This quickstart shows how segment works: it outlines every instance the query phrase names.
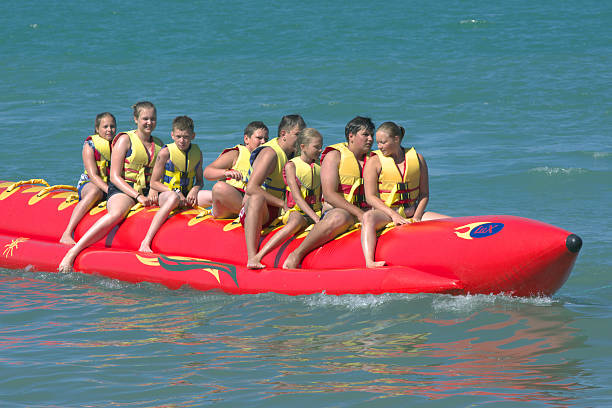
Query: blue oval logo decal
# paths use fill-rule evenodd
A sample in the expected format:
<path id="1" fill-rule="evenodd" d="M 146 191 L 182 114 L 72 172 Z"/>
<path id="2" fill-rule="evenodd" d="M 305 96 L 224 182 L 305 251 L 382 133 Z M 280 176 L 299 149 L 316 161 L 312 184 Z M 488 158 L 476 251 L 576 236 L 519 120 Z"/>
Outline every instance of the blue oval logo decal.
<path id="1" fill-rule="evenodd" d="M 469 235 L 473 238 L 482 238 L 487 237 L 493 235 L 497 233 L 503 229 L 504 225 L 503 223 L 484 223 L 478 226 L 477 226 L 471 230 Z"/>

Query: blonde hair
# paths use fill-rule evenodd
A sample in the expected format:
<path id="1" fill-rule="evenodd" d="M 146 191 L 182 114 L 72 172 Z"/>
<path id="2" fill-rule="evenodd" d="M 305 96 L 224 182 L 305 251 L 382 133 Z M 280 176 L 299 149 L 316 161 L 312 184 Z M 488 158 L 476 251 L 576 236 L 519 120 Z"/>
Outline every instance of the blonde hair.
<path id="1" fill-rule="evenodd" d="M 297 150 L 296 155 L 301 154 L 301 150 L 300 145 L 307 145 L 310 143 L 312 143 L 315 138 L 319 138 L 322 143 L 323 138 L 319 131 L 314 128 L 304 128 L 298 133 L 297 144 Z"/>
<path id="2" fill-rule="evenodd" d="M 388 134 L 388 135 L 393 137 L 394 136 L 399 137 L 400 141 L 403 139 L 405 133 L 405 129 L 401 126 L 400 126 L 393 122 L 388 121 L 380 125 L 377 131 L 381 131 Z"/>
<path id="3" fill-rule="evenodd" d="M 132 106 L 133 110 L 134 117 L 137 118 L 139 117 L 141 110 L 146 109 L 153 109 L 155 113 L 155 116 L 157 113 L 154 104 L 148 101 L 141 101 L 139 102 L 138 102 Z"/>

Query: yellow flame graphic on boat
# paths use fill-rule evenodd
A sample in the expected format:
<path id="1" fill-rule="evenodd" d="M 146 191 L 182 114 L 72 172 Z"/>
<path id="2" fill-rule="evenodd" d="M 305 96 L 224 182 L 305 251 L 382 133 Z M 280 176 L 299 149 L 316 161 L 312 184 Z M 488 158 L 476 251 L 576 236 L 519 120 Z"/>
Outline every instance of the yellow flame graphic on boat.
<path id="1" fill-rule="evenodd" d="M 21 243 L 25 242 L 30 239 L 28 238 L 21 237 L 14 240 L 10 243 L 5 245 L 5 248 L 3 252 L 3 254 L 7 259 L 9 256 L 13 256 L 13 251 L 14 249 L 18 249 L 18 245 Z"/>

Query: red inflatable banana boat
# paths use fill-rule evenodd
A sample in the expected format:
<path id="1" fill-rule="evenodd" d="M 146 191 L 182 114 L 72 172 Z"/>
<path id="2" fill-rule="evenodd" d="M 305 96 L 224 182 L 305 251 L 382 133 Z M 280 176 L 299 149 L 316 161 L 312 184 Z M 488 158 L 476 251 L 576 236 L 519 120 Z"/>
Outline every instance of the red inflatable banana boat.
<path id="1" fill-rule="evenodd" d="M 157 208 L 134 208 L 122 224 L 77 257 L 74 267 L 76 271 L 104 276 L 128 282 L 156 282 L 173 289 L 186 285 L 199 290 L 217 289 L 232 294 L 271 292 L 293 295 L 318 293 L 339 294 L 377 294 L 391 292 L 407 293 L 492 294 L 503 293 L 518 296 L 551 295 L 561 287 L 568 277 L 582 244 L 578 236 L 557 227 L 529 219 L 512 216 L 494 215 L 441 219 L 385 229 L 377 241 L 376 258 L 387 261 L 387 267 L 366 269 L 360 243 L 360 230 L 354 230 L 340 236 L 306 256 L 299 270 L 285 270 L 280 268 L 286 257 L 303 240 L 303 235 L 289 241 L 266 256 L 263 261 L 268 267 L 262 270 L 245 269 L 246 255 L 244 232 L 241 225 L 230 220 L 215 220 L 205 212 L 190 210 L 172 215 L 159 231 L 152 243 L 153 254 L 137 252 Z M 76 193 L 61 186 L 50 186 L 43 180 L 29 180 L 25 182 L 0 182 L 0 267 L 53 272 L 69 247 L 58 242 L 77 201 Z M 105 202 L 89 212 L 75 230 L 76 240 L 105 212 Z M 273 229 L 264 236 L 264 240 L 275 234 Z"/>

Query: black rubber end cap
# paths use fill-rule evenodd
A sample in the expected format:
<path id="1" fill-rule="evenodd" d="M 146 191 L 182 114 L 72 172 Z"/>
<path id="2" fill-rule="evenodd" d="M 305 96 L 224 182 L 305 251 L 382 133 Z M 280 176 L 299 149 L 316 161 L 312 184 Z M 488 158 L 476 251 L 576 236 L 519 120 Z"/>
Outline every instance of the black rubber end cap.
<path id="1" fill-rule="evenodd" d="M 571 234 L 567 237 L 566 242 L 566 246 L 569 251 L 573 253 L 575 253 L 579 252 L 582 246 L 582 240 L 578 235 L 574 234 Z"/>

